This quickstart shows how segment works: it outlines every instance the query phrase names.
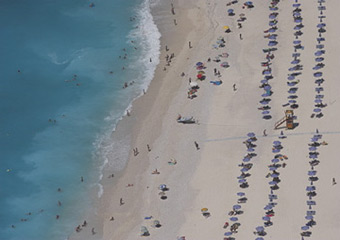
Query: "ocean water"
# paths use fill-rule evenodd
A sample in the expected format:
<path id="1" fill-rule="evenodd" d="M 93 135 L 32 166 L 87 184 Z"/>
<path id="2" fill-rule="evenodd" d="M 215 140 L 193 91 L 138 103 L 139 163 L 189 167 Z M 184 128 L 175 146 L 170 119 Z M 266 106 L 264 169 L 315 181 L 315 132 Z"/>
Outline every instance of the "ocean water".
<path id="1" fill-rule="evenodd" d="M 112 150 L 109 136 L 134 99 L 147 89 L 159 61 L 160 35 L 150 13 L 149 0 L 96 0 L 92 1 L 78 0 L 69 1 L 65 0 L 0 0 L 0 77 L 0 240 L 65 240 L 80 222 L 83 209 L 91 205 L 90 191 L 97 191 L 99 198 L 102 192 L 99 183 L 101 172 Z M 128 87 L 123 90 L 124 83 L 128 83 Z M 61 216 L 57 221 L 56 215 Z"/>

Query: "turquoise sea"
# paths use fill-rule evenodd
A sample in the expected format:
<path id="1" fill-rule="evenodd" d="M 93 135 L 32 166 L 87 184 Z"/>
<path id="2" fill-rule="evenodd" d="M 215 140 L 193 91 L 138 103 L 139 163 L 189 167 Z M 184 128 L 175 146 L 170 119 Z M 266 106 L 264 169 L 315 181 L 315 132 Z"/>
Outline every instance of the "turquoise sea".
<path id="1" fill-rule="evenodd" d="M 109 136 L 134 99 L 142 94 L 152 79 L 155 68 L 159 61 L 160 35 L 150 13 L 149 0 L 96 0 L 92 1 L 78 0 L 69 1 L 63 0 L 0 0 L 0 54 L 0 192 L 0 240 L 65 240 L 80 222 L 83 209 L 91 206 L 89 192 L 95 190 L 100 198 L 101 190 L 99 182 L 107 154 L 111 153 Z M 129 86 L 123 90 L 124 82 Z M 120 151 L 127 151 L 129 146 Z"/>

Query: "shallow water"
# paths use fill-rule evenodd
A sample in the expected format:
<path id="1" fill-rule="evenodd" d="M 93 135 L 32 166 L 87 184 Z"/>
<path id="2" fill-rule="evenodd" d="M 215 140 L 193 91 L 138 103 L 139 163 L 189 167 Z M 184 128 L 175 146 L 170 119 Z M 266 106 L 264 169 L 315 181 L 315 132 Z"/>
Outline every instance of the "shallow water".
<path id="1" fill-rule="evenodd" d="M 94 1 L 94 7 L 89 7 L 90 2 L 58 0 L 37 0 L 30 2 L 19 0 L 1 0 L 0 23 L 2 31 L 0 42 L 1 101 L 0 106 L 0 154 L 1 158 L 0 179 L 1 183 L 0 196 L 1 215 L 0 220 L 0 239 L 36 240 L 43 239 L 65 239 L 78 223 L 82 209 L 91 205 L 89 190 L 97 188 L 104 160 L 110 152 L 109 137 L 116 124 L 129 106 L 132 100 L 141 94 L 142 89 L 146 89 L 152 78 L 159 55 L 159 33 L 148 10 L 148 5 L 142 0 L 110 0 Z M 125 82 L 135 83 L 125 89 L 121 89 Z M 60 219 L 56 221 L 56 215 L 60 215 Z M 58 200 L 63 204 L 58 206 Z M 149 58 L 153 59 L 151 64 Z"/>

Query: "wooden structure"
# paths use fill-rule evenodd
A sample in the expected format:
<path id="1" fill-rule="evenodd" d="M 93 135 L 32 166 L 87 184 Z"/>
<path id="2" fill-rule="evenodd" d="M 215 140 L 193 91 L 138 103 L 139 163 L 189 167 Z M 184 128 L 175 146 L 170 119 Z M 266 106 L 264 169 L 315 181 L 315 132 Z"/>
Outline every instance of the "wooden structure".
<path id="1" fill-rule="evenodd" d="M 286 123 L 286 128 L 289 129 L 293 129 L 294 127 L 294 115 L 293 110 L 286 110 L 285 112 L 285 116 L 283 118 L 276 122 L 274 128 L 275 130 L 279 128 L 279 126 L 280 126 L 284 123 Z"/>

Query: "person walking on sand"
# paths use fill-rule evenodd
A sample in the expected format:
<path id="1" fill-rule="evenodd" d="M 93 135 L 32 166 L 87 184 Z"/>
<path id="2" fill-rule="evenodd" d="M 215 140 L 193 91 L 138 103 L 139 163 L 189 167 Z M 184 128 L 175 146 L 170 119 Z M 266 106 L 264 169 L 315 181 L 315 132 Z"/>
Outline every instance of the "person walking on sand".
<path id="1" fill-rule="evenodd" d="M 191 41 L 189 41 L 189 49 L 191 49 L 192 48 Z"/>
<path id="2" fill-rule="evenodd" d="M 120 200 L 120 206 L 124 205 L 123 199 L 121 197 Z"/>
<path id="3" fill-rule="evenodd" d="M 198 150 L 200 149 L 199 145 L 196 141 L 194 143 L 197 151 Z"/>
<path id="4" fill-rule="evenodd" d="M 233 84 L 233 91 L 236 91 L 237 90 L 236 85 L 237 84 Z"/>
<path id="5" fill-rule="evenodd" d="M 243 40 L 242 35 L 240 32 L 239 36 L 240 40 Z"/>
<path id="6" fill-rule="evenodd" d="M 336 185 L 337 183 L 335 179 L 336 178 L 332 178 L 332 185 Z"/>
<path id="7" fill-rule="evenodd" d="M 266 129 L 264 129 L 263 134 L 263 136 L 267 136 Z"/>

